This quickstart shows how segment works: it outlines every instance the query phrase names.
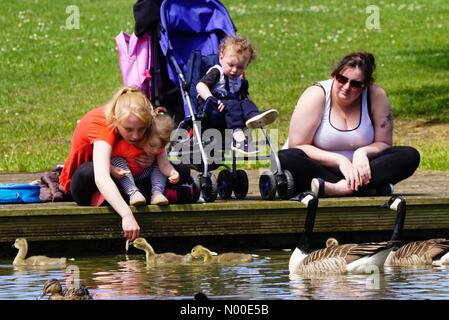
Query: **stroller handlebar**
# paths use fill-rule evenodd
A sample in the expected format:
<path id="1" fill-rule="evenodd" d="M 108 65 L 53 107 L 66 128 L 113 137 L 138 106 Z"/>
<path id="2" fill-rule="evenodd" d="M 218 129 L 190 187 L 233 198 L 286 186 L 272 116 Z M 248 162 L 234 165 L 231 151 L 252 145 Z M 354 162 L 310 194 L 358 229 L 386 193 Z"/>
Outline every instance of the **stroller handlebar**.
<path id="1" fill-rule="evenodd" d="M 170 62 L 171 62 L 175 69 L 177 74 L 178 74 L 180 80 L 182 85 L 183 89 L 186 89 L 187 85 L 187 83 L 185 79 L 184 75 L 179 65 L 176 61 L 172 54 L 170 54 L 169 57 Z"/>

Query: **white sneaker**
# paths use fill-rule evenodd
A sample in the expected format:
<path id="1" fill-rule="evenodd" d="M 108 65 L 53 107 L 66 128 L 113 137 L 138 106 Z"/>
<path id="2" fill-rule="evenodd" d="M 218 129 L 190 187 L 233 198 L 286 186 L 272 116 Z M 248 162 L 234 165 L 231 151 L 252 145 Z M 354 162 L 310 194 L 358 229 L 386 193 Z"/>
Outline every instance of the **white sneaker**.
<path id="1" fill-rule="evenodd" d="M 277 119 L 278 115 L 278 111 L 274 109 L 270 109 L 258 115 L 251 118 L 246 121 L 246 127 L 252 129 L 259 128 L 263 127 L 272 123 Z"/>
<path id="2" fill-rule="evenodd" d="M 135 206 L 142 206 L 146 204 L 146 200 L 144 196 L 143 196 L 141 192 L 137 191 L 130 196 L 130 205 Z"/>
<path id="3" fill-rule="evenodd" d="M 151 199 L 151 205 L 168 205 L 169 203 L 168 199 L 161 193 L 160 192 L 156 192 L 152 194 Z"/>

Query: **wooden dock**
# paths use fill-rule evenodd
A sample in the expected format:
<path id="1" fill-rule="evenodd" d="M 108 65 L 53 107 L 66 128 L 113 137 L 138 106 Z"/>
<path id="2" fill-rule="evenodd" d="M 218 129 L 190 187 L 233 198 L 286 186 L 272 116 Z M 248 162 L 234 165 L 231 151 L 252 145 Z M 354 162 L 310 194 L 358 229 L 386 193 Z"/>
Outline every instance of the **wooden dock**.
<path id="1" fill-rule="evenodd" d="M 183 205 L 157 206 L 149 206 L 133 209 L 141 229 L 141 234 L 152 242 L 158 248 L 184 251 L 199 243 L 216 248 L 292 248 L 303 228 L 305 213 L 304 205 L 296 201 L 261 201 L 257 189 L 258 172 L 251 172 L 250 177 L 250 191 L 248 199 L 242 200 L 217 201 L 213 203 L 202 203 Z M 8 249 L 17 237 L 26 237 L 29 241 L 38 244 L 62 241 L 68 243 L 65 250 L 75 243 L 77 248 L 101 252 L 122 250 L 124 243 L 119 216 L 109 207 L 81 207 L 72 202 L 17 205 L 0 205 L 0 257 L 12 255 L 16 249 Z M 380 241 L 388 239 L 393 227 L 395 216 L 394 212 L 380 207 L 389 197 L 346 197 L 321 199 L 315 224 L 313 244 L 320 247 L 328 236 L 334 236 L 342 243 L 368 241 Z M 404 240 L 424 239 L 431 237 L 449 237 L 449 173 L 418 173 L 396 186 L 395 194 L 404 194 L 407 201 L 407 214 L 403 236 Z M 0 175 L 0 182 L 31 182 L 26 175 Z"/>

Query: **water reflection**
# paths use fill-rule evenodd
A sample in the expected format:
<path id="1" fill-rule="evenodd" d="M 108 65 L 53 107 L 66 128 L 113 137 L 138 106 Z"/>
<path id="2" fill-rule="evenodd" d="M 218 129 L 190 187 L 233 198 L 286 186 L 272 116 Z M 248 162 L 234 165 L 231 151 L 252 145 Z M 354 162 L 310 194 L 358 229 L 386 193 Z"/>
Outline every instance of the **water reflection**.
<path id="1" fill-rule="evenodd" d="M 362 275 L 351 274 L 347 275 L 333 274 L 329 275 L 312 276 L 306 278 L 296 277 L 290 280 L 290 289 L 292 293 L 296 294 L 296 299 L 301 299 L 320 300 L 324 299 L 339 300 L 351 300 L 364 299 L 368 300 L 377 299 L 382 299 L 384 294 L 383 290 L 387 288 L 388 284 L 382 274 Z"/>
<path id="2" fill-rule="evenodd" d="M 127 258 L 123 255 L 100 257 L 78 258 L 73 263 L 79 269 L 80 281 L 88 287 L 95 299 L 192 299 L 195 293 L 202 292 L 212 299 L 352 299 L 449 299 L 449 267 L 397 268 L 388 268 L 376 275 L 324 275 L 312 277 L 303 277 L 289 278 L 288 263 L 290 252 L 274 251 L 259 252 L 259 256 L 250 263 L 235 265 L 201 264 L 154 266 L 147 265 L 141 255 L 132 255 Z M 0 299 L 18 299 L 35 300 L 42 292 L 44 281 L 54 278 L 64 281 L 69 276 L 65 270 L 35 270 L 15 268 L 8 262 L 0 260 Z"/>

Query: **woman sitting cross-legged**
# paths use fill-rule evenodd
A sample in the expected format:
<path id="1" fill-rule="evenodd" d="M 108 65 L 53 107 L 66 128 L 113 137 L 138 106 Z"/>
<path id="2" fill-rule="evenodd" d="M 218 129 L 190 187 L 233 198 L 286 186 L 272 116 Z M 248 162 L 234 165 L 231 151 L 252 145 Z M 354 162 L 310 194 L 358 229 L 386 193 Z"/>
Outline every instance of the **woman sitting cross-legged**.
<path id="1" fill-rule="evenodd" d="M 310 189 L 321 197 L 325 196 L 329 197 L 351 195 L 359 196 L 368 195 L 390 195 L 393 191 L 393 185 L 413 174 L 419 165 L 420 156 L 417 150 L 412 147 L 402 146 L 393 146 L 393 116 L 391 106 L 384 90 L 379 86 L 374 84 L 373 73 L 375 66 L 374 56 L 366 52 L 355 52 L 349 54 L 342 59 L 331 73 L 331 79 L 319 82 L 307 88 L 301 96 L 291 118 L 287 143 L 279 153 L 282 168 L 290 171 L 293 175 L 296 194 Z"/>

